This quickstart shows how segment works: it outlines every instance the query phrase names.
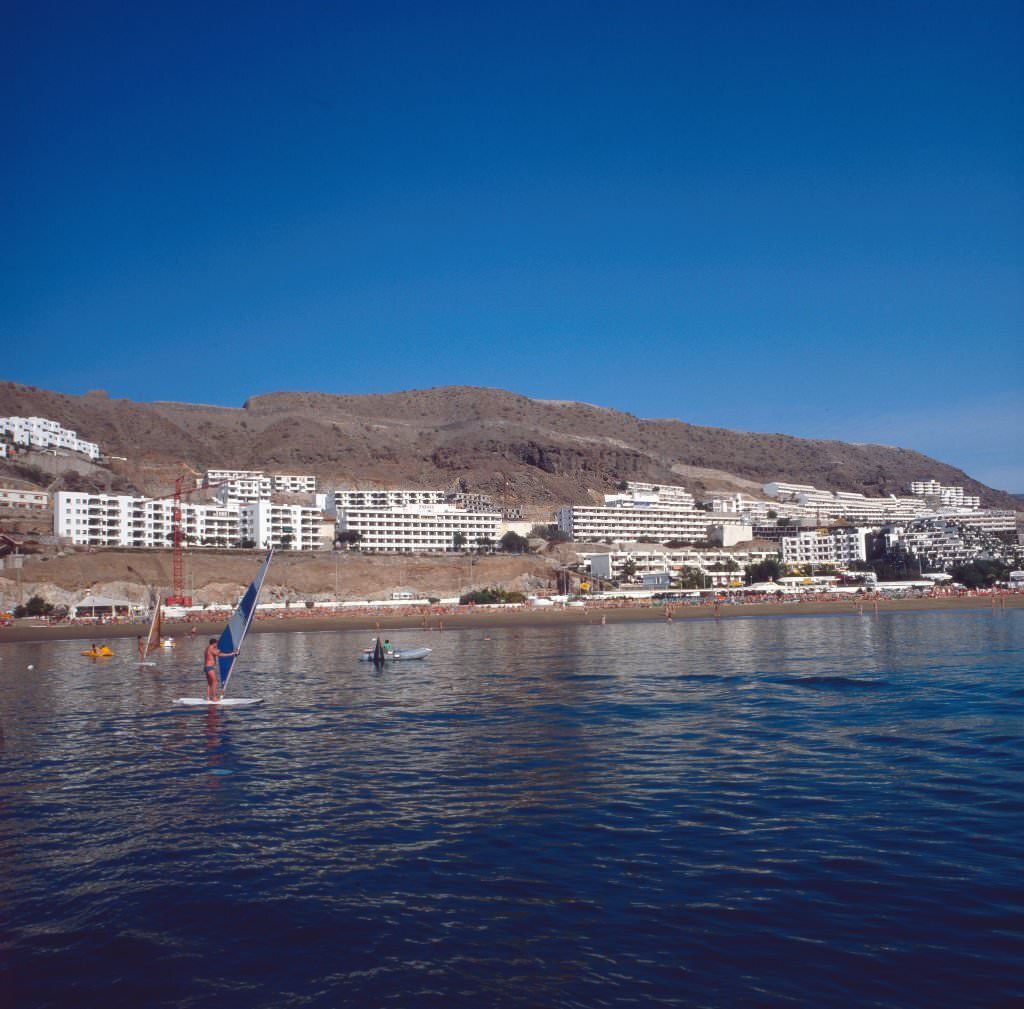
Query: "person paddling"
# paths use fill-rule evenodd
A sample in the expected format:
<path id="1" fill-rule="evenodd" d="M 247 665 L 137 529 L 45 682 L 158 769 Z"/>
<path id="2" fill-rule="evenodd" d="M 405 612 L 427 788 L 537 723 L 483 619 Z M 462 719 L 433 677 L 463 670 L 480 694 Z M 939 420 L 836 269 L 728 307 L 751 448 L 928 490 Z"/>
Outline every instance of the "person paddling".
<path id="1" fill-rule="evenodd" d="M 223 652 L 217 647 L 217 638 L 210 638 L 204 653 L 204 671 L 207 682 L 206 701 L 217 701 L 223 699 L 219 696 L 218 683 L 216 672 L 218 659 L 222 656 L 226 657 L 237 656 L 239 652 Z"/>

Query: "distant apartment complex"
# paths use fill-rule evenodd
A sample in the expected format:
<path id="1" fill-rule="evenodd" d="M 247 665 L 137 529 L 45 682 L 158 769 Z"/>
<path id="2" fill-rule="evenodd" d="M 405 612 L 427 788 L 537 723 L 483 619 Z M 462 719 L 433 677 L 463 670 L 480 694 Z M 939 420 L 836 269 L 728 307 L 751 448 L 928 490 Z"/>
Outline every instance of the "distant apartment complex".
<path id="1" fill-rule="evenodd" d="M 213 491 L 223 504 L 238 504 L 269 500 L 276 494 L 315 494 L 317 481 L 314 475 L 268 474 L 263 471 L 213 469 L 206 472 L 201 485 Z"/>
<path id="2" fill-rule="evenodd" d="M 49 506 L 49 494 L 44 491 L 25 490 L 20 488 L 0 487 L 0 508 L 10 508 L 26 510 L 46 510 Z"/>
<path id="3" fill-rule="evenodd" d="M 334 538 L 334 525 L 316 508 L 292 504 L 283 504 L 266 501 L 259 501 L 240 506 L 240 540 L 261 547 L 271 544 L 277 547 L 299 550 L 314 550 L 332 546 Z"/>
<path id="4" fill-rule="evenodd" d="M 892 495 L 886 497 L 870 498 L 861 493 L 824 491 L 810 486 L 775 482 L 764 485 L 763 492 L 769 497 L 777 499 L 779 514 L 794 517 L 804 517 L 821 524 L 842 519 L 864 525 L 879 525 L 896 521 L 907 521 L 925 514 L 928 510 L 928 504 L 917 497 L 899 497 Z"/>
<path id="5" fill-rule="evenodd" d="M 99 459 L 100 451 L 97 444 L 80 439 L 75 431 L 64 428 L 55 421 L 38 417 L 0 417 L 0 437 L 8 436 L 14 444 L 39 449 L 58 448 L 82 454 L 93 460 Z"/>
<path id="6" fill-rule="evenodd" d="M 739 523 L 739 519 L 725 514 L 714 516 L 695 507 L 693 497 L 683 487 L 663 487 L 640 483 L 627 483 L 625 492 L 604 495 L 604 505 L 573 505 L 560 508 L 556 516 L 557 527 L 576 542 L 634 542 L 645 538 L 658 542 L 699 542 L 709 540 L 711 526 Z"/>
<path id="7" fill-rule="evenodd" d="M 944 485 L 937 481 L 933 479 L 925 481 L 915 481 L 911 483 L 911 493 L 944 507 L 975 509 L 980 508 L 980 497 L 965 494 L 962 486 Z"/>
<path id="8" fill-rule="evenodd" d="M 310 550 L 329 544 L 333 538 L 330 527 L 325 533 L 322 514 L 314 508 L 257 501 L 244 504 L 221 505 L 185 502 L 181 503 L 181 530 L 185 544 L 221 547 L 264 546 L 271 544 L 280 548 Z M 169 500 L 155 500 L 134 496 L 60 492 L 54 496 L 54 534 L 81 545 L 141 548 L 170 546 L 173 536 L 173 503 Z"/>
<path id="9" fill-rule="evenodd" d="M 380 553 L 417 553 L 475 549 L 482 544 L 495 544 L 500 535 L 501 517 L 498 512 L 474 512 L 443 504 L 409 505 L 386 508 L 345 508 L 337 512 L 338 533 L 357 533 L 359 550 Z"/>
<path id="10" fill-rule="evenodd" d="M 794 536 L 783 537 L 780 543 L 780 556 L 784 564 L 796 566 L 823 565 L 845 567 L 854 562 L 867 560 L 866 538 L 870 532 L 869 528 L 840 527 L 836 528 L 803 531 Z"/>
<path id="11" fill-rule="evenodd" d="M 346 509 L 385 509 L 412 506 L 431 506 L 445 503 L 445 491 L 433 490 L 391 488 L 360 489 L 336 488 L 327 492 L 326 501 L 326 509 L 329 514 L 335 515 Z"/>
<path id="12" fill-rule="evenodd" d="M 557 527 L 576 543 L 608 542 L 617 548 L 585 555 L 596 577 L 613 578 L 628 565 L 640 575 L 668 576 L 683 566 L 701 569 L 713 584 L 729 560 L 743 565 L 772 556 L 791 566 L 827 565 L 841 568 L 868 558 L 869 535 L 874 531 L 895 549 L 915 554 L 937 567 L 988 549 L 990 556 L 1014 554 L 998 548 L 1015 538 L 1017 512 L 981 510 L 979 498 L 931 479 L 913 482 L 910 495 L 871 498 L 859 493 L 826 491 L 807 485 L 776 481 L 762 486 L 763 499 L 741 494 L 711 496 L 698 505 L 685 487 L 633 481 L 604 496 L 602 505 L 565 505 L 556 514 Z M 208 470 L 200 482 L 216 499 L 214 503 L 182 502 L 181 531 L 186 544 L 222 547 L 274 546 L 308 551 L 327 548 L 339 539 L 365 552 L 403 554 L 467 551 L 495 544 L 509 524 L 503 521 L 515 511 L 482 494 L 435 489 L 334 487 L 318 493 L 316 476 L 224 468 Z M 170 499 L 62 491 L 54 496 L 54 532 L 81 545 L 122 547 L 167 547 L 173 539 L 173 505 Z M 99 449 L 53 421 L 38 418 L 0 418 L 0 435 L 17 444 L 62 448 L 98 458 Z M 46 493 L 0 488 L 0 507 L 46 508 Z M 754 539 L 774 540 L 778 549 L 714 551 L 710 545 L 734 546 Z M 279 500 L 296 494 L 314 498 L 318 507 Z M 640 550 L 637 542 L 674 545 Z"/>

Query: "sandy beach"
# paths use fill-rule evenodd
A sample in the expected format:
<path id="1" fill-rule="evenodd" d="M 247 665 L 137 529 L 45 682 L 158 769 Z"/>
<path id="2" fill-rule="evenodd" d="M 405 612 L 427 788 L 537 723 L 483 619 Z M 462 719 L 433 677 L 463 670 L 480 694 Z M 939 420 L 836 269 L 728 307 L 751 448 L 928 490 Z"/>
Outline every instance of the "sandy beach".
<path id="1" fill-rule="evenodd" d="M 867 600 L 845 599 L 820 599 L 783 602 L 730 603 L 672 606 L 582 607 L 509 609 L 469 607 L 442 613 L 381 612 L 260 618 L 252 625 L 251 633 L 357 630 L 436 632 L 468 628 L 552 626 L 557 624 L 594 625 L 641 621 L 732 619 L 755 617 L 800 617 L 827 615 L 871 616 L 889 613 L 961 610 L 1000 610 L 1024 608 L 1024 594 L 1001 594 Z M 145 633 L 148 626 L 142 623 L 46 624 L 37 619 L 26 618 L 0 629 L 0 642 L 132 638 Z M 163 635 L 181 639 L 219 634 L 225 624 L 223 618 L 206 622 L 164 623 Z"/>

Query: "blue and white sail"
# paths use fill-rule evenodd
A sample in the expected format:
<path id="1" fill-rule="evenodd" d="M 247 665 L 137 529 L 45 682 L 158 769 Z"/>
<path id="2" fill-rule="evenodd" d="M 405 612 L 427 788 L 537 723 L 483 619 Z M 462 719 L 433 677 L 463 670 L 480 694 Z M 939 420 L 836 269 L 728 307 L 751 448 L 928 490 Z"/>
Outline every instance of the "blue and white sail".
<path id="1" fill-rule="evenodd" d="M 247 589 L 217 642 L 220 652 L 237 652 L 240 648 L 254 616 L 260 592 L 275 549 L 271 546 L 258 573 Z M 222 695 L 226 690 L 237 656 L 233 655 L 221 655 L 218 660 L 219 669 L 220 691 Z"/>

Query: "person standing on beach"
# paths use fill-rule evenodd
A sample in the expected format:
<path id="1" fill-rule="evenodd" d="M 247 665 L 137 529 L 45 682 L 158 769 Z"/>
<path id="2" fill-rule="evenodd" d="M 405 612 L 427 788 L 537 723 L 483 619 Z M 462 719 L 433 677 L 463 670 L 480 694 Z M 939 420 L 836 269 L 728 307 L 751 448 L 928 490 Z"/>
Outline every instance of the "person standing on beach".
<path id="1" fill-rule="evenodd" d="M 210 638 L 204 653 L 204 672 L 207 682 L 206 697 L 207 701 L 218 701 L 222 699 L 219 694 L 217 677 L 216 673 L 217 661 L 222 656 L 227 657 L 239 655 L 237 650 L 233 652 L 223 652 L 217 647 L 217 638 Z"/>

